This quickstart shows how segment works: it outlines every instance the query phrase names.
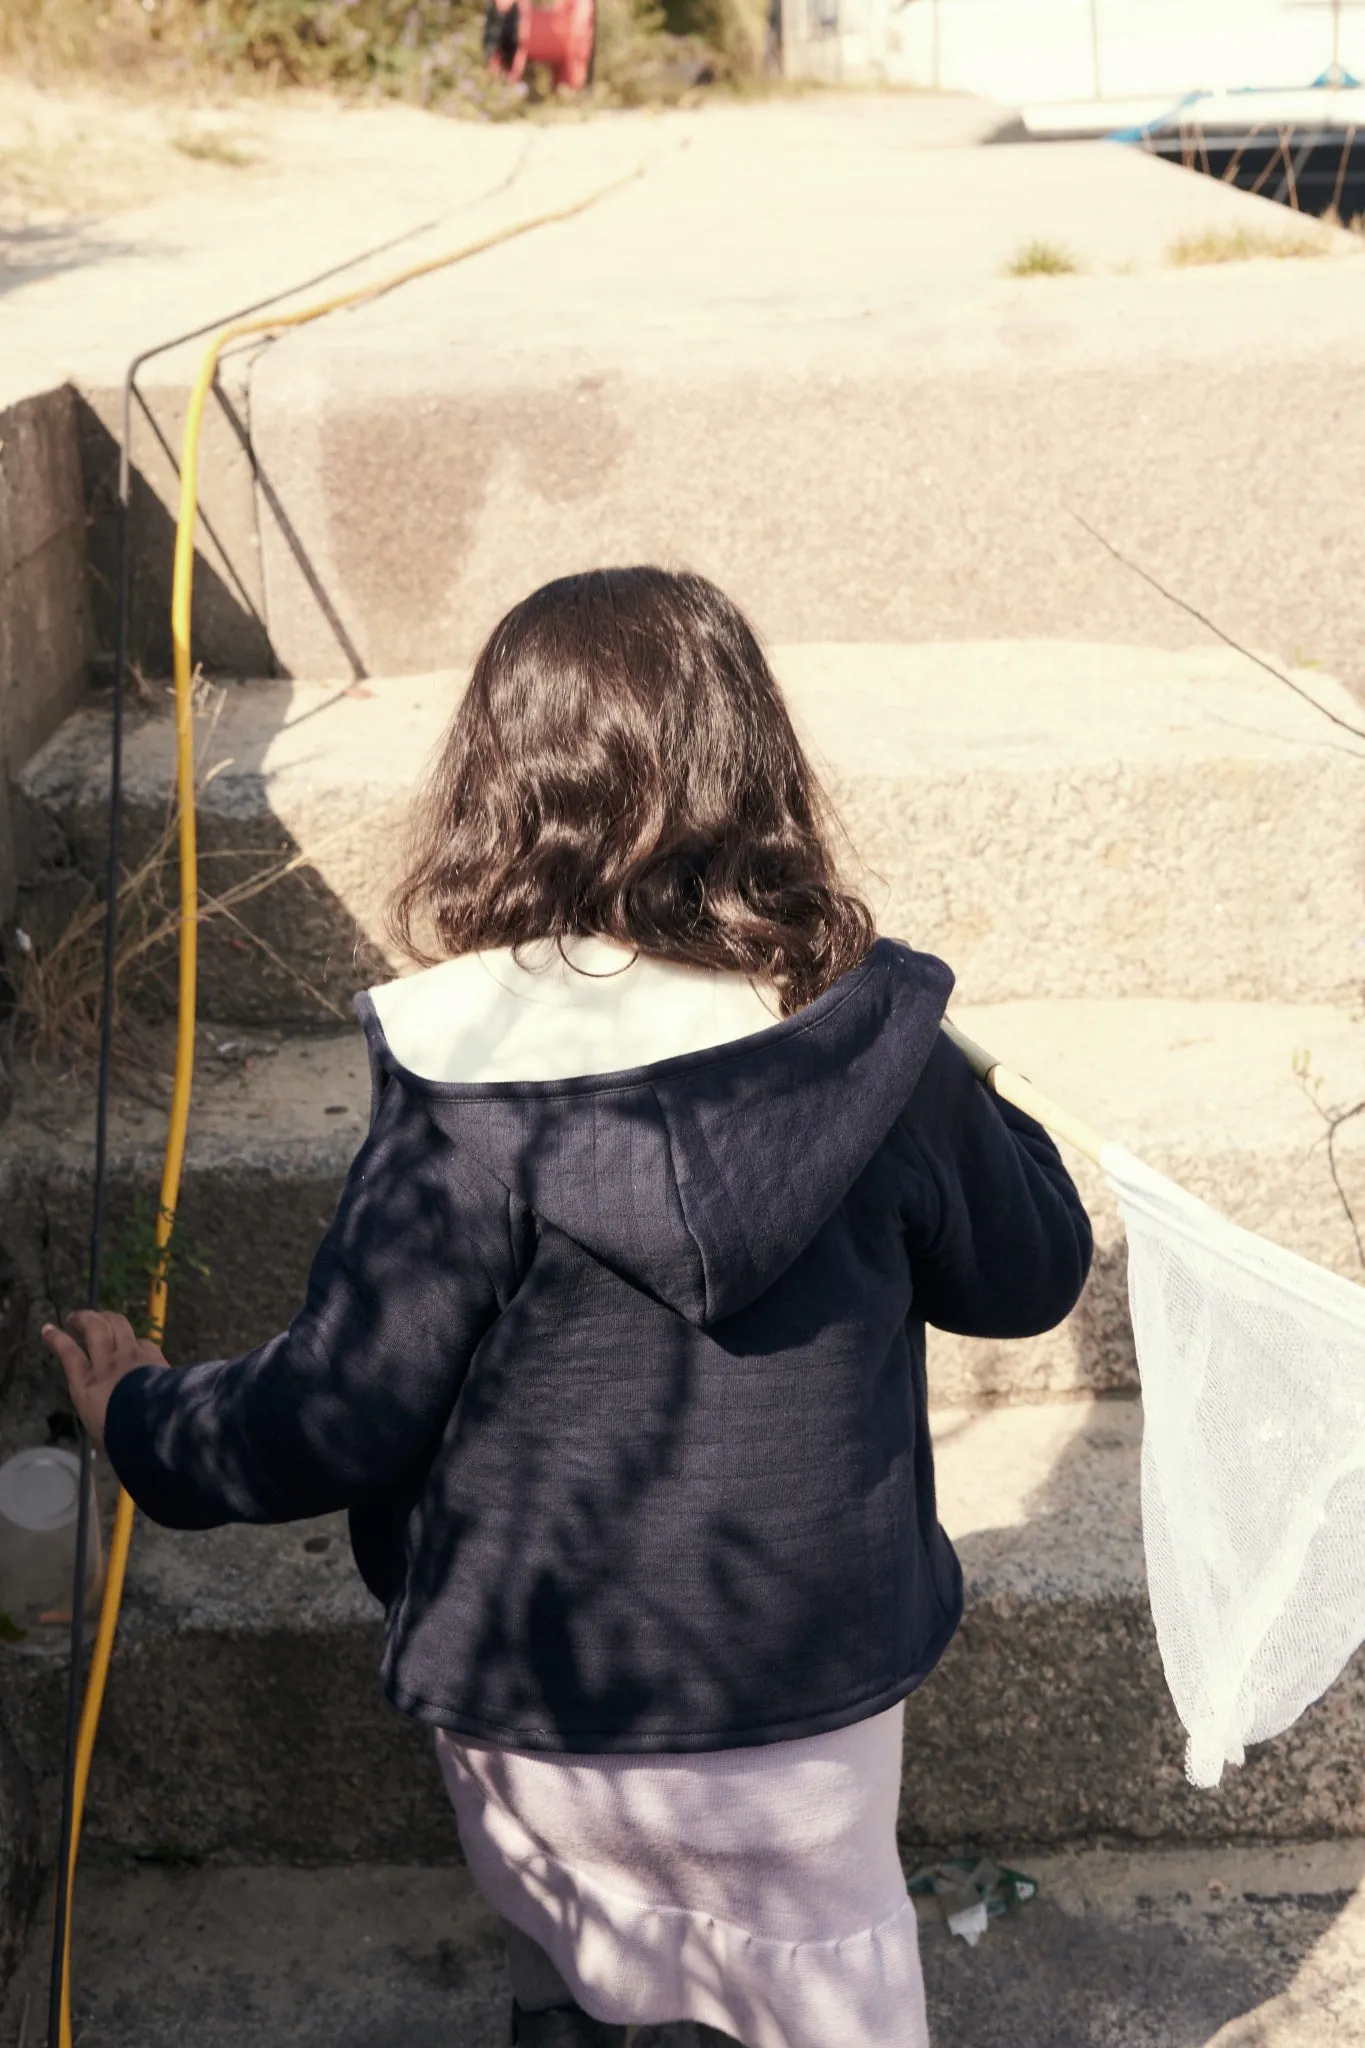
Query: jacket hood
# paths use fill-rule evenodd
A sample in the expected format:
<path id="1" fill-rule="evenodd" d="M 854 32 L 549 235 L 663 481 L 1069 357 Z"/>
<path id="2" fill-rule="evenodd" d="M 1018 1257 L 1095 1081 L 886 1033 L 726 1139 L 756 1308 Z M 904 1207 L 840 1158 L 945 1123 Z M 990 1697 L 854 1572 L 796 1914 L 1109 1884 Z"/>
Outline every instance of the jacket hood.
<path id="1" fill-rule="evenodd" d="M 539 1217 L 696 1325 L 711 1325 L 741 1310 L 772 1286 L 809 1244 L 879 1148 L 914 1090 L 935 1042 L 954 978 L 944 962 L 885 939 L 810 1007 L 751 1036 L 634 1070 L 547 1082 L 458 1083 L 426 1080 L 403 1067 L 390 1051 L 370 999 L 357 999 L 376 1064 L 425 1099 L 429 1115 L 465 1156 L 476 1159 Z"/>

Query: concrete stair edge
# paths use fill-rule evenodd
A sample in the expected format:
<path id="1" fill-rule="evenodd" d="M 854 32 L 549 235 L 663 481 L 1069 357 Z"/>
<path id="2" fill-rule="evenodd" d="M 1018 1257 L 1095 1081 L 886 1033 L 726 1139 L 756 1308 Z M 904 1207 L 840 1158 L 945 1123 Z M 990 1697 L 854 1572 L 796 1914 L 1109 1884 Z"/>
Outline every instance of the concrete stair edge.
<path id="1" fill-rule="evenodd" d="M 952 1008 L 958 1023 L 1062 1103 L 1241 1224 L 1350 1277 L 1360 1277 L 1359 1254 L 1324 1151 L 1324 1112 L 1365 1098 L 1365 1025 L 1328 1006 L 1052 1001 Z M 366 1125 L 369 1076 L 360 1032 L 285 1037 L 202 1028 L 180 1222 L 181 1261 L 173 1274 L 169 1336 L 173 1356 L 221 1356 L 248 1347 L 285 1325 L 301 1297 L 308 1265 Z M 1086 1294 L 1068 1322 L 1040 1338 L 1003 1342 L 930 1334 L 930 1395 L 936 1404 L 1059 1397 L 1131 1389 L 1137 1382 L 1126 1302 L 1126 1253 L 1116 1206 L 1101 1173 L 1086 1160 L 1067 1154 L 1096 1230 L 1096 1262 Z M 55 1093 L 19 1109 L 8 1128 L 0 1197 L 9 1227 L 39 1231 L 49 1293 L 74 1300 L 81 1284 L 92 1142 L 87 1113 Z M 123 1098 L 115 1106 L 110 1145 L 111 1245 L 121 1245 L 137 1202 L 148 1205 L 160 1171 L 165 1109 L 156 1101 Z M 1357 1118 L 1337 1134 L 1337 1169 L 1358 1215 L 1365 1206 L 1365 1125 Z M 1321 1082 L 1316 1103 L 1293 1068 L 1305 1056 Z"/>
<path id="2" fill-rule="evenodd" d="M 1365 981 L 1365 889 L 1356 762 L 1322 717 L 1228 650 L 1190 654 L 1029 641 L 1006 645 L 778 648 L 774 663 L 842 817 L 851 880 L 865 891 L 883 927 L 951 960 L 961 1001 L 1086 995 L 1099 985 L 1130 995 L 1351 1002 Z M 229 685 L 202 739 L 201 859 L 206 900 L 245 878 L 297 863 L 239 910 L 241 925 L 205 922 L 202 976 L 203 1013 L 229 1022 L 318 1023 L 344 1015 L 352 989 L 393 969 L 383 938 L 383 900 L 396 871 L 408 803 L 457 699 L 460 678 L 442 673 L 341 685 Z M 108 723 L 94 710 L 70 720 L 27 768 L 22 786 L 38 839 L 49 841 L 51 874 L 29 892 L 37 922 L 46 898 L 101 870 Z M 133 726 L 126 749 L 129 852 L 162 831 L 171 781 L 170 723 L 153 718 Z M 1344 716 L 1352 701 L 1329 677 L 1309 678 L 1325 709 Z"/>
<path id="3" fill-rule="evenodd" d="M 975 1949 L 952 1935 L 937 1902 L 920 1900 L 919 1934 L 933 2040 L 999 2048 L 1033 2040 L 1053 2048 L 1149 2048 L 1217 2041 L 1220 2048 L 1304 2048 L 1359 2039 L 1365 1976 L 1365 1841 L 1047 1850 L 1020 1843 L 994 1844 L 993 1855 L 1037 1882 L 1037 1898 L 998 1921 Z M 505 2048 L 510 1993 L 495 1919 L 464 1870 L 388 1863 L 324 1868 L 191 1868 L 92 1858 L 83 1865 L 76 1905 L 76 2028 L 98 2024 L 100 2048 L 238 2048 L 265 2038 L 305 2048 L 401 2043 L 410 2048 Z M 46 1958 L 40 1923 L 24 1969 L 0 2012 L 3 2038 L 17 2039 L 25 2006 L 42 2011 Z M 700 2048 L 692 2023 L 644 2027 L 636 2048 Z M 922 1859 L 903 1842 L 907 1872 Z"/>
<path id="4" fill-rule="evenodd" d="M 968 1615 L 940 1668 L 908 1704 L 902 1823 L 908 1840 L 983 1846 L 1003 1842 L 1285 1840 L 1365 1832 L 1365 1773 L 1353 1731 L 1365 1702 L 1365 1657 L 1290 1732 L 1258 1750 L 1213 1793 L 1195 1793 L 1182 1776 L 1183 1739 L 1165 1688 L 1146 1602 L 1138 1500 L 1139 1409 L 1128 1401 L 941 1414 L 937 1421 L 941 1514 L 964 1560 Z M 87 1823 L 89 1840 L 144 1853 L 323 1860 L 454 1856 L 454 1829 L 437 1796 L 428 1734 L 385 1708 L 377 1687 L 380 1624 L 349 1563 L 339 1518 L 282 1530 L 231 1529 L 185 1538 L 140 1525 Z M 60 1750 L 63 1658 L 5 1649 L 0 1668 L 7 1717 L 39 1787 L 50 1789 Z"/>

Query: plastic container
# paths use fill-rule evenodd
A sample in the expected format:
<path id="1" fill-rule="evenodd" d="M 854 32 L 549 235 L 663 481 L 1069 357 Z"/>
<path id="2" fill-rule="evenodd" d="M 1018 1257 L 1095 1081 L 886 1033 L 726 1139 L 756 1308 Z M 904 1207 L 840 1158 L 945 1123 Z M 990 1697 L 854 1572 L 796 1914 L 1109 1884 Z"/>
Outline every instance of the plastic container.
<path id="1" fill-rule="evenodd" d="M 0 1633 L 12 1640 L 31 1631 L 69 1624 L 74 1576 L 81 1465 L 76 1453 L 58 1448 L 46 1447 L 21 1451 L 0 1466 Z M 101 1543 L 92 1482 L 92 1493 L 86 1581 L 87 1596 L 101 1574 Z"/>

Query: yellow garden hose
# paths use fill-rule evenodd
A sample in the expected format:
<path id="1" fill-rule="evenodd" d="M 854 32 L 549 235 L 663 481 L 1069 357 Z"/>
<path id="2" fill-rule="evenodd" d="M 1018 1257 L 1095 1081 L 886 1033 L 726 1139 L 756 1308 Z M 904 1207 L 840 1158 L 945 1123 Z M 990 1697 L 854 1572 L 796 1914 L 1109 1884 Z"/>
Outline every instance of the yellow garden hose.
<path id="1" fill-rule="evenodd" d="M 643 174 L 641 165 L 572 203 L 511 224 L 439 256 L 409 266 L 374 283 L 336 295 L 301 310 L 233 322 L 215 335 L 206 349 L 189 397 L 183 435 L 171 610 L 174 679 L 180 897 L 177 1049 L 169 1124 L 155 1232 L 156 1252 L 148 1315 L 150 1334 L 159 1341 L 164 1330 L 167 1296 L 167 1256 L 180 1189 L 192 1089 L 196 1019 L 198 899 L 191 632 L 200 425 L 223 350 L 235 340 L 284 332 L 372 299 L 538 229 L 576 217 Z M 72 1901 L 83 1811 L 121 1604 L 134 1517 L 133 1500 L 120 1488 L 99 1616 L 79 1725 L 72 1790 L 61 1994 L 60 2045 L 72 2048 L 70 2006 Z"/>

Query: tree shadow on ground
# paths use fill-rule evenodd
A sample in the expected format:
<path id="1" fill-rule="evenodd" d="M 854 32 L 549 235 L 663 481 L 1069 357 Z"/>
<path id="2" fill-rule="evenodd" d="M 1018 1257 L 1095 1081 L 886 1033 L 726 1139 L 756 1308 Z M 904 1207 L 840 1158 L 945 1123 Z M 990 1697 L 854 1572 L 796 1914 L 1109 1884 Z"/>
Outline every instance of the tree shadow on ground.
<path id="1" fill-rule="evenodd" d="M 92 218 L 13 226 L 0 219 L 0 296 L 93 262 L 132 255 L 132 245 L 122 245 L 97 232 L 100 223 Z"/>

